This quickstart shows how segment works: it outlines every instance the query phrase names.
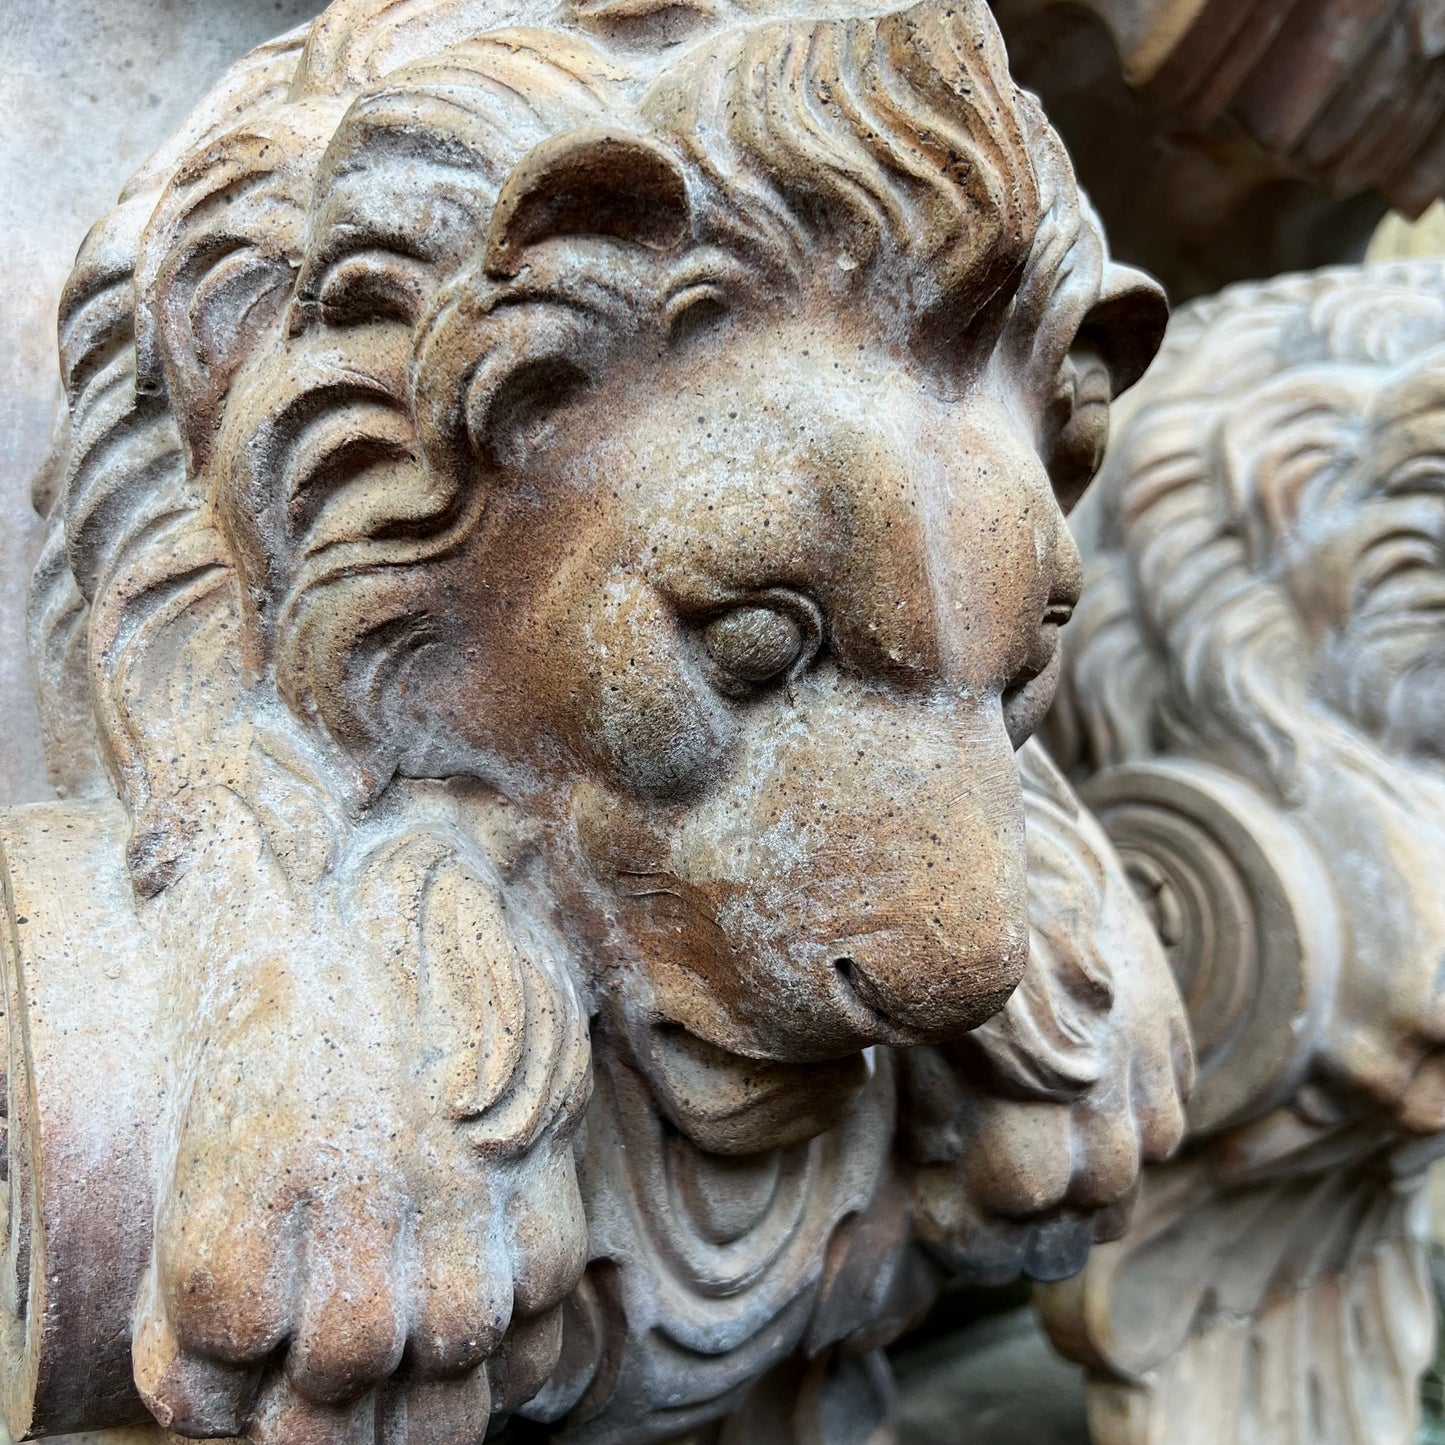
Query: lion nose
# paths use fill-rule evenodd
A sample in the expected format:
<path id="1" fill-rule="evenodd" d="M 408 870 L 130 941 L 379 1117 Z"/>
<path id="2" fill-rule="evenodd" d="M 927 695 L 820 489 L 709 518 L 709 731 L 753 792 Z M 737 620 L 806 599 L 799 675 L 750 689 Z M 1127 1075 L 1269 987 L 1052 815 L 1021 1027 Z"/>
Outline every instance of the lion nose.
<path id="1" fill-rule="evenodd" d="M 902 1046 L 947 1040 L 980 1025 L 1003 1006 L 1016 985 L 1028 956 L 1027 929 L 1003 927 L 980 938 L 976 918 L 951 918 L 941 908 L 907 924 L 881 927 L 838 939 L 830 949 L 835 994 L 858 1028 L 865 1028 L 881 1042 Z"/>

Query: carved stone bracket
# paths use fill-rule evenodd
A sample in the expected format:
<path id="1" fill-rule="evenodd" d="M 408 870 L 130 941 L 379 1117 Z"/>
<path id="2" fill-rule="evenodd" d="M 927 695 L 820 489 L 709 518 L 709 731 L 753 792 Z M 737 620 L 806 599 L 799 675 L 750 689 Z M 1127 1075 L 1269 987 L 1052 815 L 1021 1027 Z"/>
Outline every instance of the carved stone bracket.
<path id="1" fill-rule="evenodd" d="M 1408 1445 L 1416 1431 L 1419 1376 L 1433 1354 L 1436 1323 L 1424 1252 L 1422 1170 L 1445 1149 L 1445 999 L 1439 967 L 1445 935 L 1438 867 L 1444 845 L 1445 497 L 1439 478 L 1445 427 L 1445 273 L 1435 261 L 1297 275 L 1234 289 L 1177 313 L 1158 365 L 1135 394 L 1097 489 L 1078 516 L 1087 576 L 1050 736 L 1117 846 L 1167 950 L 1188 1009 L 1201 1072 L 1182 1158 L 1147 1172 L 1137 1218 L 1124 1240 L 1096 1251 L 1078 1280 L 1043 1292 L 1042 1313 L 1059 1347 L 1089 1368 L 1091 1425 L 1099 1445 L 1298 1441 Z"/>
<path id="2" fill-rule="evenodd" d="M 995 0 L 1015 73 L 1040 99 L 1068 145 L 1082 182 L 1103 218 L 1116 254 L 1157 274 L 1176 301 L 1213 293 L 1231 282 L 1358 259 L 1389 206 L 1415 216 L 1442 194 L 1445 180 L 1445 66 L 1438 6 L 1418 0 L 1089 0 Z"/>
<path id="3" fill-rule="evenodd" d="M 1440 195 L 1445 168 L 1445 90 L 1445 20 L 1428 0 L 1329 0 L 1314 5 L 1277 0 L 1083 0 L 1114 36 L 1125 81 L 1189 132 L 1200 132 L 1226 116 L 1261 147 L 1339 196 L 1377 187 L 1396 208 L 1416 216 Z M 1000 0 L 998 9 L 1006 31 L 1048 7 L 1055 0 Z"/>

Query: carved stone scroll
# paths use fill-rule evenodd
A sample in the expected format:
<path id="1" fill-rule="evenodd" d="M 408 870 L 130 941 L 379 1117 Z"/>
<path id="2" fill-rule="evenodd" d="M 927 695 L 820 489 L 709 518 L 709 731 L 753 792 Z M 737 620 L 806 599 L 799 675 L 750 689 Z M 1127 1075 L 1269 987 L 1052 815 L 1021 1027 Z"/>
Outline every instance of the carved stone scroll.
<path id="1" fill-rule="evenodd" d="M 50 531 L 32 590 L 32 632 L 54 783 L 68 801 L 8 815 L 11 1219 L 29 1219 L 30 1294 L 9 1298 L 10 1423 L 22 1437 L 152 1418 L 176 1435 L 282 1445 L 476 1445 L 476 1441 L 885 1443 L 895 1420 L 883 1348 L 926 1307 L 944 1274 L 1062 1276 L 1123 1225 L 1141 1167 L 1178 1143 L 1192 1057 L 1162 951 L 1107 840 L 1029 737 L 1050 702 L 1079 562 L 1063 516 L 1099 465 L 1111 397 L 1139 378 L 1163 331 L 1159 288 L 1111 260 L 1057 137 L 1009 75 L 997 29 L 978 0 L 859 15 L 846 6 L 338 0 L 317 21 L 240 61 L 91 232 L 63 297 L 59 332 L 69 423 L 36 494 Z"/>
<path id="2" fill-rule="evenodd" d="M 144 1419 L 132 1389 L 129 1313 L 150 1252 L 149 1218 L 154 1207 L 153 1148 L 161 1104 L 161 1074 L 152 1027 L 165 981 L 157 957 L 139 945 L 134 895 L 116 860 L 126 832 L 122 811 L 70 804 L 15 811 L 0 838 L 8 882 L 0 948 L 7 1025 L 5 1251 L 0 1269 L 5 1331 L 0 1403 L 15 1438 Z M 77 867 L 87 871 L 94 885 L 84 891 L 56 889 L 54 881 Z"/>
<path id="3" fill-rule="evenodd" d="M 1423 1244 L 1422 1170 L 1445 1149 L 1445 1010 L 1439 967 L 1445 936 L 1438 861 L 1444 856 L 1445 542 L 1445 270 L 1434 260 L 1289 277 L 1235 289 L 1178 313 L 1157 367 L 1134 396 L 1097 490 L 1076 516 L 1087 572 L 1050 739 L 1114 840 L 1167 949 L 1189 1013 L 1201 1071 L 1183 1157 L 1147 1173 L 1136 1222 L 1123 1240 L 1096 1251 L 1079 1280 L 1043 1293 L 1044 1316 L 1059 1345 L 1091 1369 L 1091 1424 L 1099 1445 L 1285 1441 L 1404 1445 L 1415 1437 L 1419 1375 L 1432 1355 L 1435 1325 Z"/>

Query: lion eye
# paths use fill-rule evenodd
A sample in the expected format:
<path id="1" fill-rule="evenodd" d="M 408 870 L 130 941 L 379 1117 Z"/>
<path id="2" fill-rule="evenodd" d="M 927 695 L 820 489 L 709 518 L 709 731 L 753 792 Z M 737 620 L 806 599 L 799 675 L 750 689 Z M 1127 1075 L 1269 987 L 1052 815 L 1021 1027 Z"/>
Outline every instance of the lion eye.
<path id="1" fill-rule="evenodd" d="M 704 629 L 703 638 L 707 652 L 719 669 L 730 678 L 739 682 L 756 685 L 773 680 L 795 669 L 814 640 L 800 618 L 789 611 L 766 605 L 750 604 L 735 608 L 712 619 Z"/>

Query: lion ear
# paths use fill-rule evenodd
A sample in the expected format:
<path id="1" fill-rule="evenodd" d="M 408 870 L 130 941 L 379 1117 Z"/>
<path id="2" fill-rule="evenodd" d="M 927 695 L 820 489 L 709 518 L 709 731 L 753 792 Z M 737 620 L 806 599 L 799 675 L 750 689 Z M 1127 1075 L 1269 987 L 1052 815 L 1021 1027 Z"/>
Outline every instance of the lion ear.
<path id="1" fill-rule="evenodd" d="M 494 277 L 512 277 L 521 269 L 526 249 L 546 239 L 561 236 L 606 236 L 662 251 L 676 246 L 690 229 L 690 211 L 684 174 L 679 161 L 655 141 L 598 128 L 571 132 L 539 144 L 514 169 L 503 186 L 494 209 L 486 246 L 485 271 Z"/>
<path id="2" fill-rule="evenodd" d="M 1079 335 L 1079 343 L 1097 353 L 1109 371 L 1112 393 L 1115 397 L 1135 384 L 1150 365 L 1162 342 L 1170 311 L 1166 295 L 1159 283 L 1142 271 L 1111 261 L 1105 264 L 1099 298 L 1086 316 Z"/>

